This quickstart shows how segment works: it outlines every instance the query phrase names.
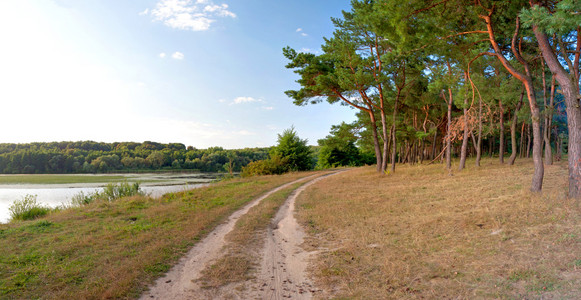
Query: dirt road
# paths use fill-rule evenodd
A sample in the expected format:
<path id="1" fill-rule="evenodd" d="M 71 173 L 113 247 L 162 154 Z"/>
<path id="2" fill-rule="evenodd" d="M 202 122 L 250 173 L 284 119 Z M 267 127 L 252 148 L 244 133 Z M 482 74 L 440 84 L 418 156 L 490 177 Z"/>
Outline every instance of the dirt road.
<path id="1" fill-rule="evenodd" d="M 303 240 L 303 232 L 293 216 L 295 199 L 307 187 L 326 177 L 336 173 L 314 175 L 291 182 L 272 190 L 251 202 L 241 209 L 232 214 L 227 221 L 219 226 L 189 251 L 184 258 L 163 277 L 157 280 L 148 292 L 142 295 L 141 299 L 203 299 L 216 298 L 261 299 L 309 299 L 318 291 L 306 277 L 305 272 L 310 253 L 306 252 L 299 247 Z M 263 200 L 278 191 L 302 181 L 308 181 L 292 193 L 285 202 L 270 225 L 265 235 L 266 240 L 265 245 L 261 252 L 261 262 L 259 270 L 254 274 L 255 280 L 226 286 L 214 291 L 209 291 L 200 287 L 196 280 L 201 277 L 202 271 L 213 261 L 223 256 L 222 250 L 226 244 L 225 237 L 234 227 L 238 219 Z"/>

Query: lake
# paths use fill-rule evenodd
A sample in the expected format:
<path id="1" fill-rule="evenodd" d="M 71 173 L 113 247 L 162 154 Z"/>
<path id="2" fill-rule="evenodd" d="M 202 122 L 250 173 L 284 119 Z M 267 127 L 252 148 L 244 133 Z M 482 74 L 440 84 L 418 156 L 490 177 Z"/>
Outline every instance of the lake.
<path id="1" fill-rule="evenodd" d="M 70 203 L 72 197 L 81 192 L 86 194 L 102 190 L 102 187 L 106 185 L 106 176 L 111 176 L 111 178 L 119 178 L 121 176 L 126 182 L 140 182 L 143 191 L 153 197 L 159 197 L 166 193 L 182 191 L 204 186 L 222 175 L 209 173 L 161 174 L 119 174 L 97 175 L 77 175 L 83 179 L 83 183 L 45 184 L 34 183 L 0 184 L 0 223 L 6 223 L 10 217 L 8 208 L 15 200 L 19 200 L 28 195 L 37 195 L 38 202 L 51 207 L 56 207 L 60 205 Z M 45 175 L 31 175 L 35 178 L 34 182 L 38 182 L 37 178 Z M 3 177 L 18 176 L 22 175 L 3 175 Z M 49 175 L 53 178 L 60 175 Z M 119 182 L 119 179 L 110 181 Z M 26 175 L 27 179 L 32 176 Z M 97 181 L 87 183 L 86 181 Z"/>

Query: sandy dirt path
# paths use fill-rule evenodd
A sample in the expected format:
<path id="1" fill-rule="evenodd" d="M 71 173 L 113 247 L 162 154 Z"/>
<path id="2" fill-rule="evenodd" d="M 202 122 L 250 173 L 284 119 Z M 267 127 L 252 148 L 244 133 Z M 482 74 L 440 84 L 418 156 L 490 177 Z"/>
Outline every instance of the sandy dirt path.
<path id="1" fill-rule="evenodd" d="M 293 181 L 285 184 L 268 192 L 245 206 L 231 215 L 226 222 L 218 226 L 207 236 L 198 243 L 163 277 L 158 279 L 150 289 L 150 290 L 142 295 L 140 299 L 205 299 L 207 294 L 202 291 L 196 281 L 201 275 L 201 271 L 213 261 L 221 257 L 224 253 L 221 251 L 226 244 L 225 237 L 233 228 L 238 219 L 249 211 L 253 207 L 272 194 L 296 183 L 309 180 L 321 175 L 320 173 Z M 292 210 L 289 204 L 288 207 L 292 217 Z M 304 187 L 304 185 L 296 191 Z M 298 195 L 296 192 L 292 194 Z"/>
<path id="2" fill-rule="evenodd" d="M 310 299 L 323 291 L 316 289 L 307 276 L 306 271 L 309 259 L 314 252 L 307 252 L 301 246 L 304 240 L 304 232 L 302 228 L 297 222 L 294 216 L 295 202 L 300 193 L 313 184 L 325 178 L 339 173 L 339 172 L 320 176 L 301 186 L 291 194 L 277 213 L 266 233 L 266 242 L 262 252 L 262 260 L 256 282 L 248 283 L 240 299 Z"/>

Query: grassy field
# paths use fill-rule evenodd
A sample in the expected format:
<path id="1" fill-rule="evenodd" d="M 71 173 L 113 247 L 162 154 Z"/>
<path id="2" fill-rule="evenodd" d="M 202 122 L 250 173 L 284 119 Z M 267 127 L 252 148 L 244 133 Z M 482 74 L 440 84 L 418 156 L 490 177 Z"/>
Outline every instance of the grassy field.
<path id="1" fill-rule="evenodd" d="M 481 168 L 472 167 L 473 161 L 468 162 L 469 168 L 450 176 L 442 165 L 398 166 L 395 174 L 384 176 L 376 174 L 374 167 L 358 168 L 325 180 L 309 189 L 298 198 L 297 207 L 299 221 L 306 227 L 309 235 L 304 247 L 321 250 L 311 269 L 317 284 L 329 293 L 323 298 L 356 299 L 420 299 L 480 299 L 484 298 L 513 299 L 580 299 L 581 292 L 581 211 L 575 201 L 566 198 L 567 182 L 566 161 L 545 168 L 544 194 L 535 196 L 528 191 L 532 175 L 532 160 L 520 160 L 515 166 L 501 165 L 495 160 L 485 160 Z"/>
<path id="2" fill-rule="evenodd" d="M 132 298 L 138 297 L 149 283 L 167 271 L 190 247 L 233 212 L 252 199 L 273 188 L 295 179 L 311 175 L 310 172 L 244 179 L 233 179 L 216 183 L 209 187 L 168 195 L 160 199 L 153 199 L 145 197 L 134 197 L 113 202 L 97 202 L 84 207 L 65 210 L 34 221 L 0 224 L 0 298 L 35 299 L 77 299 Z"/>
<path id="3" fill-rule="evenodd" d="M 74 174 L 76 175 L 64 174 L 23 174 L 21 175 L 0 175 L 0 185 L 3 184 L 60 184 L 83 183 L 102 183 L 121 182 L 127 179 L 127 177 L 122 175 L 82 175 Z"/>

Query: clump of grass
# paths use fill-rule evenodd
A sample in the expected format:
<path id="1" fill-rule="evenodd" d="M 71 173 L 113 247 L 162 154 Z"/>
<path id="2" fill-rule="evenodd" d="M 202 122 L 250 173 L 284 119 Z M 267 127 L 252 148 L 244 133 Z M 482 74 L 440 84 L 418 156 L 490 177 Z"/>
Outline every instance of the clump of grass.
<path id="1" fill-rule="evenodd" d="M 42 217 L 48 214 L 52 209 L 48 207 L 44 206 L 37 201 L 37 195 L 25 195 L 21 200 L 17 200 L 8 208 L 10 212 L 11 220 L 14 221 L 20 221 L 31 220 Z"/>
<path id="2" fill-rule="evenodd" d="M 246 281 L 253 278 L 250 273 L 255 264 L 251 256 L 242 254 L 234 254 L 232 255 L 227 255 L 217 260 L 210 266 L 204 270 L 202 279 L 201 277 L 202 288 L 214 288 L 223 286 L 230 283 Z"/>
<path id="3" fill-rule="evenodd" d="M 97 200 L 102 200 L 110 202 L 122 198 L 129 197 L 138 195 L 143 196 L 144 194 L 138 182 L 131 184 L 127 182 L 123 182 L 119 183 L 109 183 L 105 186 L 101 192 L 97 191 L 90 193 L 86 194 L 82 191 L 72 197 L 71 202 L 73 206 L 80 206 L 87 205 Z"/>

